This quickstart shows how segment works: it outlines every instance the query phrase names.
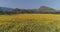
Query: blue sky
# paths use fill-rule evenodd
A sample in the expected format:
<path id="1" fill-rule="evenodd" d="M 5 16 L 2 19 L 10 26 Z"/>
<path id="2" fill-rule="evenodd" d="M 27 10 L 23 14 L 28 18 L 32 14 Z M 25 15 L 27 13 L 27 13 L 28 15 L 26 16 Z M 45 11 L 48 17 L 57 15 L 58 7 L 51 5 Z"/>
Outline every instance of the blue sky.
<path id="1" fill-rule="evenodd" d="M 43 6 L 47 6 L 55 9 L 59 9 L 60 11 L 60 0 L 0 0 L 0 7 L 4 7 L 15 8 L 22 8 L 29 9 L 33 9 L 38 8 L 43 5 Z"/>

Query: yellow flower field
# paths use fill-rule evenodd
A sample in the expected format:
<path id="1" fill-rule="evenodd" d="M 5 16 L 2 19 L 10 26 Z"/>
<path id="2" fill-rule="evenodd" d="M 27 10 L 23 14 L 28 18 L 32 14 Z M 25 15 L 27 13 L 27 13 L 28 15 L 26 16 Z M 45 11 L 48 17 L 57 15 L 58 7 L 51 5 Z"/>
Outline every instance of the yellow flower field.
<path id="1" fill-rule="evenodd" d="M 0 32 L 60 32 L 60 14 L 18 14 L 16 15 L 0 15 Z"/>

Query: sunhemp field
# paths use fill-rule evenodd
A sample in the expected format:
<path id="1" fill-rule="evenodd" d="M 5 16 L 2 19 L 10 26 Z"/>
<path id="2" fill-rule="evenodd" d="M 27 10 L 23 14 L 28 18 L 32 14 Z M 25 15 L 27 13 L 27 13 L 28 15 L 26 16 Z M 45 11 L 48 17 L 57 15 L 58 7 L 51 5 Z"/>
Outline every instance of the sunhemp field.
<path id="1" fill-rule="evenodd" d="M 59 5 L 60 1 L 60 0 L 0 0 L 0 32 L 60 32 L 60 3 Z"/>

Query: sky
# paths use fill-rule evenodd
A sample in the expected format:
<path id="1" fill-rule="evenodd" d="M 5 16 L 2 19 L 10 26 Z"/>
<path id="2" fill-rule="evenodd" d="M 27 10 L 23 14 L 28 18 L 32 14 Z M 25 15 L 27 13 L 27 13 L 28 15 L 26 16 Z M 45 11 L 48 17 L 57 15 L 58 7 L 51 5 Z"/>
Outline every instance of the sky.
<path id="1" fill-rule="evenodd" d="M 11 8 L 15 8 L 28 9 L 33 9 L 40 8 L 40 6 L 46 6 L 56 9 L 60 10 L 60 0 L 0 0 L 0 7 L 6 7 Z"/>

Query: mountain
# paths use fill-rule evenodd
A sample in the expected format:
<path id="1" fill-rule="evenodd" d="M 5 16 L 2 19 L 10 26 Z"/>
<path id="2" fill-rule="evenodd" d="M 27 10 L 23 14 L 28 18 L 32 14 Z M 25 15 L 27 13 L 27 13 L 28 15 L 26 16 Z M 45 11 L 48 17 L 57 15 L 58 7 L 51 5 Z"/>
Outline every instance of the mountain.
<path id="1" fill-rule="evenodd" d="M 45 6 L 41 6 L 39 9 L 40 12 L 48 12 L 48 13 L 52 12 L 52 13 L 56 12 L 56 10 L 52 8 Z"/>
<path id="2" fill-rule="evenodd" d="M 22 9 L 16 8 L 16 9 L 4 7 L 0 7 L 0 14 L 3 10 L 3 12 L 10 13 L 60 13 L 60 9 L 59 11 L 55 9 L 45 6 L 40 6 L 40 8 L 36 9 Z"/>
<path id="3" fill-rule="evenodd" d="M 8 11 L 8 12 L 12 11 L 12 8 L 2 7 L 0 7 L 0 11 Z"/>

